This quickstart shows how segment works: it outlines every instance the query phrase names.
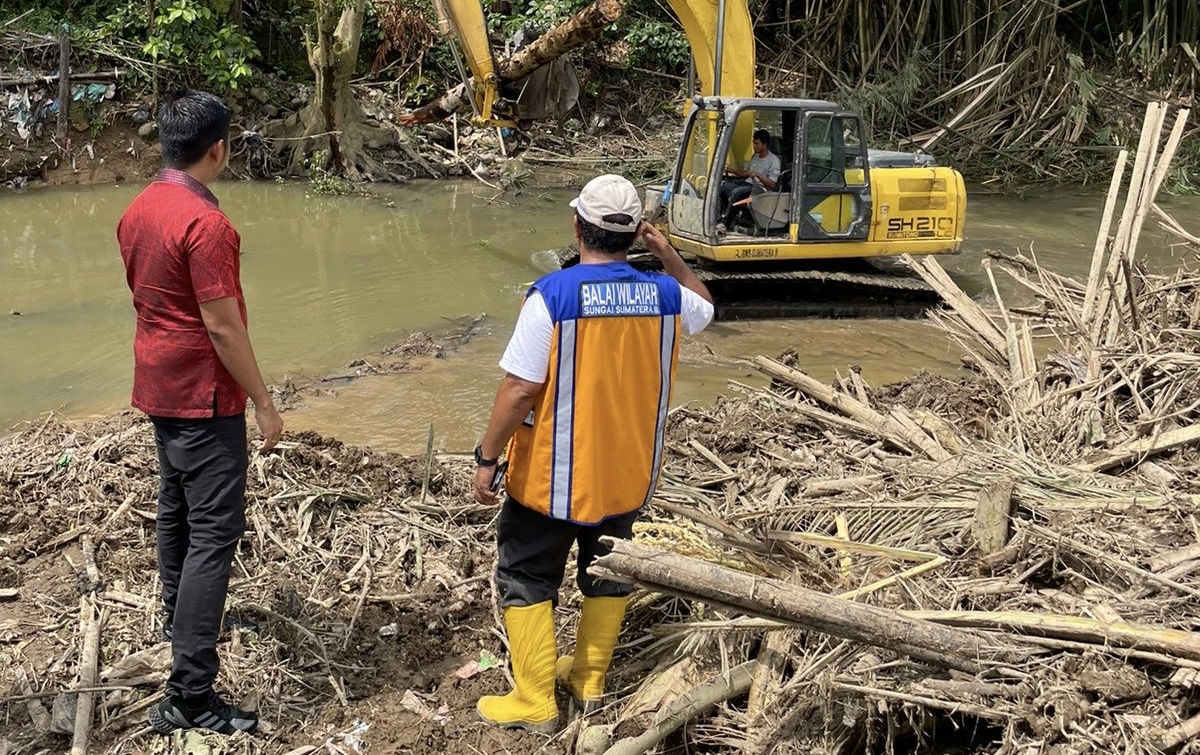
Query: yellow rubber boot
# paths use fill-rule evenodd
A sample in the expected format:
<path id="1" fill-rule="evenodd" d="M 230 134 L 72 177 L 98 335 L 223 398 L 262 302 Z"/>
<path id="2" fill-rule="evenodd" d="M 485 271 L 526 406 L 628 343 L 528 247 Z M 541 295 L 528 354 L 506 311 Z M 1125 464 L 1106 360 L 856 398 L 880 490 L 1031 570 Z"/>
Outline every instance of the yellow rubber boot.
<path id="1" fill-rule="evenodd" d="M 556 665 L 556 678 L 567 685 L 585 713 L 589 713 L 599 706 L 603 699 L 606 676 L 628 602 L 628 596 L 584 598 L 577 635 L 574 655 L 559 658 Z"/>
<path id="2" fill-rule="evenodd" d="M 484 721 L 497 725 L 545 733 L 553 733 L 557 729 L 558 711 L 554 693 L 556 652 L 552 601 L 531 605 L 504 609 L 504 621 L 509 641 L 510 659 L 515 686 L 513 691 L 503 696 L 484 696 L 477 702 L 477 711 Z"/>

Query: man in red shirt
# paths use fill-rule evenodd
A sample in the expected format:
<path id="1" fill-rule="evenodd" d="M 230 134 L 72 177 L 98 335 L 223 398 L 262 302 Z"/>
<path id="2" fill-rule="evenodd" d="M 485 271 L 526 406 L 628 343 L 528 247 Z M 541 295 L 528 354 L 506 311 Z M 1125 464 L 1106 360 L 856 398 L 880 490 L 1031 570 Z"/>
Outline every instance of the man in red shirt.
<path id="1" fill-rule="evenodd" d="M 132 405 L 148 414 L 154 426 L 160 469 L 157 521 L 157 550 L 165 616 L 163 635 L 172 642 L 173 662 L 164 700 L 149 711 L 150 724 L 159 733 L 198 727 L 228 734 L 257 728 L 257 715 L 224 702 L 212 689 L 219 667 L 216 647 L 234 554 L 245 527 L 245 489 L 248 460 L 245 413 L 247 396 L 254 401 L 256 423 L 263 437 L 261 452 L 276 446 L 284 425 L 261 376 L 246 329 L 246 310 L 240 282 L 240 238 L 207 185 L 216 180 L 228 161 L 230 109 L 214 95 L 190 90 L 174 95 L 161 106 L 158 123 L 164 167 L 157 179 L 134 200 L 118 223 L 117 235 L 137 316 Z"/>

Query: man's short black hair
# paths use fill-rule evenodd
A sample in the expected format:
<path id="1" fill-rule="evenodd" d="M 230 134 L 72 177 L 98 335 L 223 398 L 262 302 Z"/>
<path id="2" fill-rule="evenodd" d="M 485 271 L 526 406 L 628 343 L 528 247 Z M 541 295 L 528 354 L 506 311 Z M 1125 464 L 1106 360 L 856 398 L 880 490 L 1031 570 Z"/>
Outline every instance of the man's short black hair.
<path id="1" fill-rule="evenodd" d="M 770 142 L 770 133 L 765 129 L 758 129 L 753 132 L 752 139 L 760 142 L 768 146 Z"/>
<path id="2" fill-rule="evenodd" d="M 585 246 L 592 251 L 610 254 L 615 254 L 628 251 L 637 237 L 637 232 L 616 232 L 601 228 L 587 221 L 576 212 L 582 246 Z M 602 219 L 606 222 L 627 223 L 632 224 L 633 218 L 625 214 L 606 216 Z"/>
<path id="3" fill-rule="evenodd" d="M 158 116 L 159 137 L 164 164 L 171 168 L 185 169 L 197 163 L 215 143 L 228 139 L 232 114 L 229 108 L 221 99 L 210 93 L 193 90 L 183 90 L 172 95 L 161 105 Z"/>

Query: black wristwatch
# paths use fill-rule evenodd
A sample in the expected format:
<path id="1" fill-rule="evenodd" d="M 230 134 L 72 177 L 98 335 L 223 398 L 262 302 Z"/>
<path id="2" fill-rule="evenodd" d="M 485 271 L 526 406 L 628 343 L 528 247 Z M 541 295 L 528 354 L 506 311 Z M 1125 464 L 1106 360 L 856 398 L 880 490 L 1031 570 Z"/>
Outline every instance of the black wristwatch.
<path id="1" fill-rule="evenodd" d="M 474 450 L 474 460 L 478 467 L 494 467 L 498 464 L 499 457 L 488 459 L 483 456 L 481 445 L 477 445 Z"/>

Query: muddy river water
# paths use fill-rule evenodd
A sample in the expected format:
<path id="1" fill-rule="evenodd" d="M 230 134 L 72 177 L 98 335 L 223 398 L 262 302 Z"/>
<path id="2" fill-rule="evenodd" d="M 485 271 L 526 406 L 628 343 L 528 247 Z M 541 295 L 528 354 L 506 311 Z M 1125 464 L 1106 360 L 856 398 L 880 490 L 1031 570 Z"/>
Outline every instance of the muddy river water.
<path id="1" fill-rule="evenodd" d="M 447 332 L 463 319 L 486 313 L 481 330 L 462 347 L 412 373 L 364 377 L 309 396 L 285 418 L 290 429 L 314 429 L 352 443 L 366 443 L 406 453 L 422 452 L 431 423 L 439 450 L 468 450 L 482 430 L 499 374 L 497 363 L 527 284 L 547 268 L 545 250 L 570 242 L 569 191 L 535 191 L 494 199 L 492 190 L 475 183 L 436 183 L 379 189 L 376 199 L 307 196 L 303 184 L 227 183 L 215 189 L 243 237 L 243 278 L 250 314 L 252 339 L 269 383 L 344 373 L 350 361 L 404 340 L 413 331 Z M 133 313 L 114 236 L 115 222 L 140 186 L 111 186 L 82 189 L 42 189 L 13 194 L 0 189 L 0 430 L 52 410 L 75 416 L 107 413 L 127 406 L 132 360 Z M 729 389 L 729 381 L 762 382 L 741 359 L 795 348 L 806 370 L 822 380 L 856 364 L 873 385 L 899 380 L 922 368 L 949 374 L 958 368 L 958 351 L 922 321 L 834 320 L 780 320 L 715 324 L 685 348 L 676 401 L 706 401 Z M 986 280 L 979 266 L 982 249 L 1034 250 L 1043 266 L 1085 277 L 1104 198 L 1066 192 L 1032 199 L 971 196 L 965 252 L 942 262 L 968 292 L 986 297 Z M 1190 256 L 1159 233 L 1149 232 L 1141 247 L 1142 259 L 1158 270 L 1174 269 Z M 1184 226 L 1200 233 L 1200 199 L 1169 199 L 1163 202 Z"/>

